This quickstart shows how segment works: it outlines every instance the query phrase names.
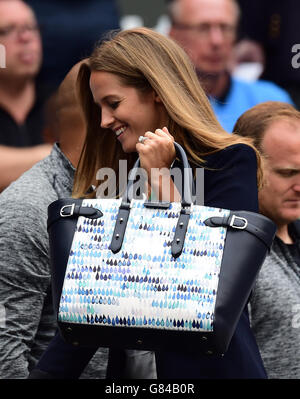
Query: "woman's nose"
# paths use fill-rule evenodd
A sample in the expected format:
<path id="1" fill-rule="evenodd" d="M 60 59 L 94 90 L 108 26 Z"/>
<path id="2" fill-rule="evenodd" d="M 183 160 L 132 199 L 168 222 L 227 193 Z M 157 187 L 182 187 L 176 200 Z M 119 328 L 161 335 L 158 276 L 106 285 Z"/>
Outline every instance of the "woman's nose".
<path id="1" fill-rule="evenodd" d="M 102 109 L 101 116 L 101 127 L 104 128 L 110 128 L 114 121 L 114 118 L 112 113 L 104 109 Z"/>

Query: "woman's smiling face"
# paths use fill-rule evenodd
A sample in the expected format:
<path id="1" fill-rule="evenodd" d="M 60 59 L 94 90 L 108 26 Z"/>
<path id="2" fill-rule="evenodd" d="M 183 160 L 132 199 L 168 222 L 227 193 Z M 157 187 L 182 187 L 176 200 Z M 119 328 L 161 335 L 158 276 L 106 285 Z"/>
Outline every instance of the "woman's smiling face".
<path id="1" fill-rule="evenodd" d="M 118 76 L 109 72 L 97 71 L 91 72 L 90 82 L 90 86 L 95 102 L 101 107 L 101 127 L 111 129 L 121 144 L 124 152 L 128 153 L 136 151 L 136 145 L 138 138 L 148 131 L 154 132 L 157 128 L 161 128 L 166 125 L 168 119 L 166 111 L 159 98 L 153 90 L 143 93 L 135 88 L 128 86 L 124 86 Z"/>

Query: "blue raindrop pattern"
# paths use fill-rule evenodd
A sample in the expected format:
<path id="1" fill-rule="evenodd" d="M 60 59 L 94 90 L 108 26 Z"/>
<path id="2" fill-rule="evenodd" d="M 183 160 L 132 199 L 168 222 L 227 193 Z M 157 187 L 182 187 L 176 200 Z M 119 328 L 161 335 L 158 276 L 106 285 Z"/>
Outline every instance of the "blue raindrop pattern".
<path id="1" fill-rule="evenodd" d="M 113 254 L 109 249 L 121 200 L 84 200 L 83 206 L 93 206 L 103 211 L 103 217 L 94 220 L 79 216 L 69 256 L 61 298 L 58 319 L 62 322 L 93 324 L 100 326 L 120 326 L 128 328 L 142 328 L 213 332 L 214 311 L 226 232 L 225 227 L 209 228 L 202 222 L 209 217 L 229 215 L 229 211 L 223 209 L 193 206 L 182 254 L 175 260 L 171 254 L 171 247 L 181 207 L 180 203 L 172 203 L 167 210 L 145 208 L 143 200 L 133 200 L 122 247 L 119 253 Z"/>

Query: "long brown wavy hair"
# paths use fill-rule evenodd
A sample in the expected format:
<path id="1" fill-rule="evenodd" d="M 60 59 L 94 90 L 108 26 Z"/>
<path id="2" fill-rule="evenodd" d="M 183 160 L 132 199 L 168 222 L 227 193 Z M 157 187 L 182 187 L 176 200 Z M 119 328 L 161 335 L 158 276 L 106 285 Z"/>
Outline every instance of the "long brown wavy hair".
<path id="1" fill-rule="evenodd" d="M 171 39 L 148 28 L 136 28 L 118 32 L 97 46 L 88 61 L 82 65 L 78 75 L 78 89 L 86 121 L 87 131 L 85 143 L 75 178 L 73 193 L 74 197 L 83 197 L 91 185 L 97 185 L 96 178 L 96 171 L 104 167 L 114 169 L 118 180 L 119 170 L 119 160 L 123 159 L 128 161 L 128 171 L 133 166 L 134 160 L 138 157 L 136 153 L 126 154 L 112 132 L 108 129 L 101 128 L 101 110 L 94 102 L 89 83 L 91 71 L 104 71 L 117 75 L 125 86 L 133 87 L 142 92 L 153 89 L 162 101 L 169 117 L 167 128 L 177 142 L 184 147 L 193 168 L 199 165 L 203 166 L 203 157 L 237 143 L 243 143 L 249 145 L 256 151 L 258 163 L 258 180 L 260 180 L 260 158 L 259 154 L 253 145 L 251 139 L 229 134 L 220 125 L 200 84 L 191 61 L 182 48 Z"/>

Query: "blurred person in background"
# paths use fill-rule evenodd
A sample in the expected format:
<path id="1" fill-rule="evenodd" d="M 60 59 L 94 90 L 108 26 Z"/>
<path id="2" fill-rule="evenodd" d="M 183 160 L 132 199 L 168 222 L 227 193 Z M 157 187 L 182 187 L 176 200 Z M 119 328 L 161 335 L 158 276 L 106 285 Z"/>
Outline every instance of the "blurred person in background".
<path id="1" fill-rule="evenodd" d="M 251 137 L 263 156 L 264 185 L 259 194 L 259 211 L 274 221 L 277 226 L 277 232 L 270 252 L 267 256 L 259 274 L 250 301 L 251 326 L 255 334 L 264 363 L 269 378 L 292 379 L 300 379 L 300 304 L 300 166 L 300 112 L 289 104 L 269 101 L 255 106 L 243 114 L 238 120 L 234 128 L 235 132 L 244 137 Z"/>
<path id="2" fill-rule="evenodd" d="M 42 93 L 36 85 L 36 77 L 39 71 L 42 60 L 42 44 L 36 19 L 30 7 L 20 0 L 0 0 L 0 43 L 5 47 L 6 67 L 0 69 L 0 192 L 26 170 L 50 153 L 51 145 L 45 144 L 43 135 L 44 121 L 44 99 Z"/>
<path id="3" fill-rule="evenodd" d="M 167 5 L 171 23 L 169 35 L 185 49 L 195 66 L 200 81 L 209 97 L 214 110 L 224 129 L 230 133 L 238 117 L 249 108 L 261 102 L 273 100 L 292 103 L 291 99 L 287 93 L 273 83 L 265 81 L 258 81 L 252 82 L 239 80 L 233 77 L 230 72 L 234 46 L 236 39 L 240 12 L 237 2 L 233 0 L 169 0 Z"/>

